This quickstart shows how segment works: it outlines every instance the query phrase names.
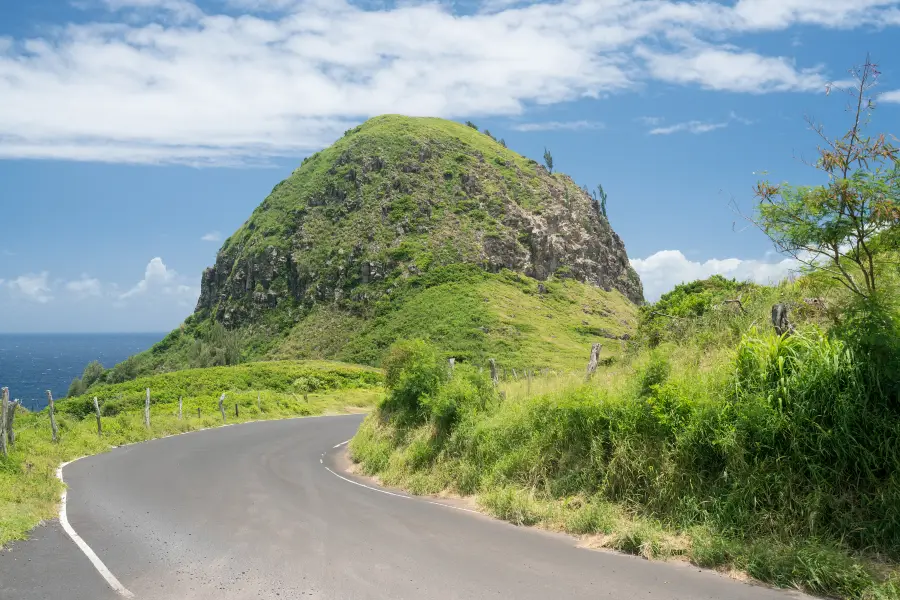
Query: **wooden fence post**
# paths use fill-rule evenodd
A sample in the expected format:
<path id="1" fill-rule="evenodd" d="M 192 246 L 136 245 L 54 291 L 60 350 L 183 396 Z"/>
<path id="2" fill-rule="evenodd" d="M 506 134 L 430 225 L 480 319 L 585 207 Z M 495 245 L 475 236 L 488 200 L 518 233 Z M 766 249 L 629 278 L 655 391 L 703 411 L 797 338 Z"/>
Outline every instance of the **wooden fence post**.
<path id="1" fill-rule="evenodd" d="M 260 392 L 258 392 L 257 397 L 257 407 L 259 412 L 261 412 L 261 407 Z"/>
<path id="2" fill-rule="evenodd" d="M 178 414 L 178 419 L 181 420 L 183 419 L 183 414 L 182 410 L 183 406 L 183 397 L 179 395 Z"/>
<path id="3" fill-rule="evenodd" d="M 593 343 L 590 356 L 590 360 L 588 364 L 586 376 L 585 381 L 590 381 L 599 364 L 599 356 L 601 348 L 601 343 Z"/>
<path id="4" fill-rule="evenodd" d="M 8 456 L 7 441 L 7 427 L 6 422 L 8 411 L 8 399 L 9 395 L 8 388 L 4 387 L 0 392 L 0 414 L 0 452 L 4 456 Z"/>
<path id="5" fill-rule="evenodd" d="M 95 410 L 96 420 L 97 424 L 98 436 L 102 436 L 101 414 L 98 401 L 98 398 L 94 395 L 93 402 Z"/>
<path id="6" fill-rule="evenodd" d="M 198 419 L 202 418 L 201 417 L 201 410 L 199 406 L 197 409 Z"/>
<path id="7" fill-rule="evenodd" d="M 150 390 L 149 386 L 146 390 L 146 396 L 144 410 L 144 423 L 147 428 L 150 428 Z"/>
<path id="8" fill-rule="evenodd" d="M 238 418 L 239 416 L 239 406 L 237 402 L 235 404 L 235 417 Z"/>
<path id="9" fill-rule="evenodd" d="M 448 360 L 451 376 L 454 370 L 455 364 L 455 358 L 449 358 Z"/>
<path id="10" fill-rule="evenodd" d="M 52 437 L 52 442 L 58 442 L 58 432 L 56 423 L 55 418 L 55 407 L 54 402 L 51 391 L 47 389 L 48 404 L 50 421 Z"/>
<path id="11" fill-rule="evenodd" d="M 10 404 L 6 423 L 8 443 L 9 447 L 15 446 L 15 438 L 14 421 L 17 409 L 20 403 L 17 399 Z"/>
<path id="12" fill-rule="evenodd" d="M 220 397 L 219 400 L 219 408 L 224 424 L 226 421 L 226 417 L 224 407 L 224 402 L 226 395 L 224 392 Z"/>
<path id="13" fill-rule="evenodd" d="M 489 358 L 489 363 L 491 378 L 494 386 L 498 386 L 498 377 L 496 363 L 494 358 Z"/>
<path id="14" fill-rule="evenodd" d="M 518 381 L 518 375 L 516 369 L 513 368 L 512 371 L 513 376 L 514 380 Z"/>
<path id="15" fill-rule="evenodd" d="M 789 322 L 788 315 L 788 307 L 784 304 L 781 303 L 773 305 L 772 309 L 772 322 L 776 332 L 779 336 L 793 333 L 795 329 L 793 325 Z"/>
<path id="16" fill-rule="evenodd" d="M 530 392 L 533 372 L 530 370 L 526 370 L 527 383 L 526 392 L 526 396 L 530 396 Z"/>

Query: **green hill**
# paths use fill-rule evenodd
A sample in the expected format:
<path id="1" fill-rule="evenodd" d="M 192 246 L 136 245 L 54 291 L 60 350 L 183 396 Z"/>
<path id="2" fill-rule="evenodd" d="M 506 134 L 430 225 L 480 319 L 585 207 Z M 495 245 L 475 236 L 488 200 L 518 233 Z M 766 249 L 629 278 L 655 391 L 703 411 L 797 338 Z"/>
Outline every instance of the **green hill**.
<path id="1" fill-rule="evenodd" d="M 110 381 L 119 381 L 144 373 L 265 358 L 324 358 L 378 364 L 389 344 L 399 337 L 428 337 L 461 361 L 494 358 L 513 367 L 564 367 L 583 361 L 590 343 L 632 334 L 636 305 L 643 300 L 641 283 L 599 203 L 567 176 L 549 171 L 473 128 L 441 119 L 381 116 L 351 130 L 330 147 L 307 158 L 289 178 L 278 184 L 242 227 L 224 242 L 214 265 L 203 273 L 201 294 L 195 313 L 155 348 L 118 367 Z"/>

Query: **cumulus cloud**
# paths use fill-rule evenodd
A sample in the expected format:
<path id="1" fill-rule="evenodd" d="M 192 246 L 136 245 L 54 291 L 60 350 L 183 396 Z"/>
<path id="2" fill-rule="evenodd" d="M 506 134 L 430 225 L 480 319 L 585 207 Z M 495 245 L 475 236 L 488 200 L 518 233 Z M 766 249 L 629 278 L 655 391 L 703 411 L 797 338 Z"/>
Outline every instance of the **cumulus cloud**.
<path id="1" fill-rule="evenodd" d="M 69 281 L 65 284 L 65 289 L 73 294 L 78 298 L 97 297 L 102 294 L 102 286 L 100 281 L 96 278 L 92 278 L 85 274 L 83 274 L 80 279 Z"/>
<path id="2" fill-rule="evenodd" d="M 127 291 L 119 295 L 120 304 L 127 300 L 149 295 L 174 297 L 178 304 L 184 306 L 190 306 L 195 303 L 199 295 L 199 289 L 186 283 L 184 279 L 175 270 L 168 268 L 160 257 L 155 257 L 149 261 L 145 269 L 144 278 Z"/>
<path id="3" fill-rule="evenodd" d="M 0 115 L 0 157 L 69 159 L 144 163 L 231 164 L 299 153 L 328 144 L 344 130 L 370 116 L 386 112 L 459 118 L 477 115 L 521 115 L 532 104 L 549 104 L 619 92 L 652 80 L 738 92 L 803 91 L 820 88 L 825 76 L 817 65 L 795 66 L 788 58 L 767 56 L 728 46 L 708 46 L 749 33 L 785 29 L 800 24 L 847 28 L 876 23 L 889 25 L 900 0 L 740 0 L 735 4 L 665 0 L 563 0 L 552 2 L 493 0 L 473 14 L 457 14 L 447 2 L 353 3 L 343 0 L 238 0 L 200 5 L 194 0 L 102 0 L 112 17 L 44 29 L 34 38 L 0 38 L 0 91 L 5 103 Z M 234 15 L 236 5 L 249 13 Z"/>
<path id="4" fill-rule="evenodd" d="M 176 272 L 167 268 L 160 257 L 154 257 L 148 264 L 145 269 L 144 278 L 127 291 L 120 295 L 120 299 L 125 299 L 145 293 L 153 287 L 163 288 L 177 276 Z"/>
<path id="5" fill-rule="evenodd" d="M 736 258 L 712 259 L 702 262 L 689 260 L 679 250 L 663 250 L 643 259 L 632 259 L 630 262 L 642 279 L 646 299 L 652 302 L 658 300 L 661 295 L 671 290 L 678 284 L 706 278 L 716 274 L 742 281 L 751 281 L 764 284 L 776 283 L 799 269 L 801 265 L 796 260 L 787 258 L 775 261 L 755 260 L 745 260 Z"/>
<path id="6" fill-rule="evenodd" d="M 206 234 L 201 237 L 201 240 L 207 242 L 219 242 L 222 238 L 221 233 L 217 231 L 213 231 Z"/>
<path id="7" fill-rule="evenodd" d="M 824 90 L 827 81 L 819 68 L 797 69 L 787 58 L 765 56 L 751 52 L 742 52 L 727 48 L 713 48 L 691 49 L 675 53 L 661 53 L 641 47 L 636 54 L 645 59 L 650 73 L 656 78 L 668 82 L 687 85 L 695 84 L 710 90 L 759 94 L 772 92 Z"/>
<path id="8" fill-rule="evenodd" d="M 900 103 L 900 90 L 895 90 L 887 92 L 880 95 L 879 100 L 885 102 L 896 103 Z"/>
<path id="9" fill-rule="evenodd" d="M 25 298 L 42 304 L 50 302 L 53 298 L 51 294 L 48 272 L 44 271 L 38 274 L 25 274 L 9 281 L 7 286 L 17 294 Z"/>
<path id="10" fill-rule="evenodd" d="M 526 132 L 562 130 L 574 131 L 581 130 L 591 130 L 604 129 L 605 123 L 594 121 L 580 120 L 578 121 L 563 121 L 565 122 L 556 121 L 523 123 L 515 125 L 511 128 L 517 131 Z"/>

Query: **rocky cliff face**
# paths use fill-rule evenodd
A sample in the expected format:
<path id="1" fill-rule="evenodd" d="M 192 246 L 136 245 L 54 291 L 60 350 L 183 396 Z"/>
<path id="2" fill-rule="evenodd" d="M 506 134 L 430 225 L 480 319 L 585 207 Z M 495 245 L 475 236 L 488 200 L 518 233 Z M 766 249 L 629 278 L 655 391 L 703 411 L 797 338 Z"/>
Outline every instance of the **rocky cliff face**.
<path id="1" fill-rule="evenodd" d="M 330 303 L 363 316 L 405 280 L 421 276 L 439 267 L 459 263 L 470 263 L 492 272 L 507 268 L 543 281 L 551 276 L 567 277 L 619 292 L 636 304 L 643 300 L 641 282 L 629 263 L 625 247 L 589 195 L 564 174 L 549 174 L 542 166 L 511 151 L 484 134 L 463 125 L 443 120 L 385 116 L 370 120 L 348 133 L 331 147 L 307 159 L 290 177 L 278 185 L 248 220 L 220 249 L 214 266 L 205 270 L 196 316 L 215 318 L 230 327 L 274 319 L 287 325 L 301 318 L 306 310 L 317 304 Z"/>

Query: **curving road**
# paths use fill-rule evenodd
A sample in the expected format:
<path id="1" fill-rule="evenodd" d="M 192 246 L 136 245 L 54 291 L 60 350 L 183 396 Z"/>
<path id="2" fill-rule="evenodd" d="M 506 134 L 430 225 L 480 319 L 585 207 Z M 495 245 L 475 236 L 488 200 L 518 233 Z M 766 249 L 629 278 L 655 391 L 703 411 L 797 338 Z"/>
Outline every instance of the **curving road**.
<path id="1" fill-rule="evenodd" d="M 205 431 L 121 448 L 68 465 L 63 472 L 68 487 L 68 521 L 121 583 L 140 600 L 349 599 L 595 599 L 605 598 L 775 600 L 800 595 L 752 586 L 680 564 L 655 563 L 633 557 L 578 548 L 572 538 L 522 528 L 419 499 L 386 494 L 351 483 L 326 469 L 341 473 L 339 443 L 353 436 L 362 416 L 343 416 L 248 424 Z M 0 598 L 90 600 L 119 598 L 57 525 L 38 530 L 35 538 L 0 556 Z"/>

